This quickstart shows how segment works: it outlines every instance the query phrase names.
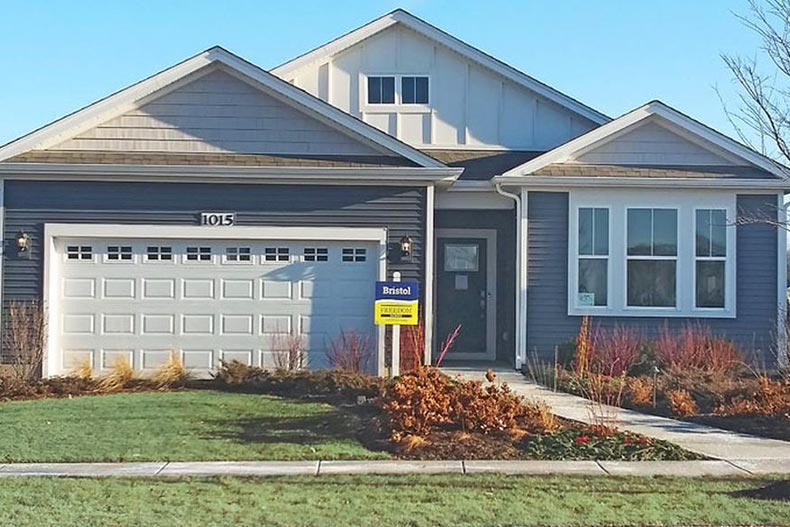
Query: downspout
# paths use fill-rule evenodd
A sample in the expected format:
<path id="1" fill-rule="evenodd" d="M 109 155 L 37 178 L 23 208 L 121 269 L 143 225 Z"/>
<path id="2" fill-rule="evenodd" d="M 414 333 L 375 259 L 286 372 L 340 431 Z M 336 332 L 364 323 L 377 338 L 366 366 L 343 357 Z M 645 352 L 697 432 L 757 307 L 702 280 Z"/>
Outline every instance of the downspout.
<path id="1" fill-rule="evenodd" d="M 516 262 L 515 291 L 516 295 L 515 302 L 515 360 L 515 369 L 521 369 L 522 365 L 522 358 L 521 354 L 522 346 L 522 341 L 525 337 L 524 333 L 526 329 L 526 306 L 522 304 L 522 252 L 522 214 L 521 197 L 517 194 L 511 193 L 503 190 L 500 183 L 495 183 L 494 186 L 497 193 L 514 201 L 516 213 L 515 215 L 516 229 Z"/>

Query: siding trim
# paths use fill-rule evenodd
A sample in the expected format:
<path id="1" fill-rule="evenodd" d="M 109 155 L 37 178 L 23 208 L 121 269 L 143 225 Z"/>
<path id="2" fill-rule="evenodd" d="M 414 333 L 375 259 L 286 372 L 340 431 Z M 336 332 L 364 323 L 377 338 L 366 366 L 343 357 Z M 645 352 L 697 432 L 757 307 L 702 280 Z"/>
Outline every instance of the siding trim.
<path id="1" fill-rule="evenodd" d="M 790 364 L 790 355 L 788 351 L 787 294 L 787 241 L 788 231 L 780 226 L 787 225 L 788 217 L 787 207 L 790 203 L 784 204 L 784 194 L 778 194 L 777 199 L 777 208 L 780 225 L 777 230 L 778 255 L 777 278 L 777 359 L 780 369 L 787 368 Z"/>

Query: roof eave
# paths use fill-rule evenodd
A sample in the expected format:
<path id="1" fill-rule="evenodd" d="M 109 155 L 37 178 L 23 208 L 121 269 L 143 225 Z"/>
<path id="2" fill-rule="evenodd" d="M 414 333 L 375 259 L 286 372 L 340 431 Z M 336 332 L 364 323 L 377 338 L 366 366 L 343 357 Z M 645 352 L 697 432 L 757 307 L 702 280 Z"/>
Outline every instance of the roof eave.
<path id="1" fill-rule="evenodd" d="M 630 177 L 608 177 L 532 176 L 509 175 L 504 174 L 493 178 L 494 183 L 508 186 L 554 188 L 649 188 L 716 189 L 742 189 L 784 191 L 790 191 L 790 182 L 781 179 L 763 180 L 740 178 L 725 179 L 717 178 L 652 178 Z"/>

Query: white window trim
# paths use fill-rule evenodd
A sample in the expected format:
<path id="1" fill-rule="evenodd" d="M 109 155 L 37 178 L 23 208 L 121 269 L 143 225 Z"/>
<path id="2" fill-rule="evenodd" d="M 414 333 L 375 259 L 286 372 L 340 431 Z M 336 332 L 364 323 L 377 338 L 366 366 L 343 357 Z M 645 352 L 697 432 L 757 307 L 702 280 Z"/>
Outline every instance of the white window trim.
<path id="1" fill-rule="evenodd" d="M 605 314 L 611 304 L 612 292 L 612 276 L 611 272 L 612 266 L 612 239 L 613 231 L 612 210 L 610 206 L 603 204 L 597 205 L 579 205 L 573 210 L 569 224 L 574 236 L 569 245 L 570 252 L 569 259 L 569 265 L 574 268 L 573 272 L 569 272 L 569 292 L 568 305 L 573 307 L 574 310 L 581 310 L 593 314 Z M 579 254 L 578 247 L 579 243 L 578 234 L 579 208 L 606 209 L 608 212 L 608 240 L 609 240 L 606 257 L 599 255 L 583 255 Z M 578 263 L 580 258 L 599 259 L 605 259 L 607 262 L 607 306 L 583 306 L 578 303 L 578 295 L 577 295 L 579 283 L 578 268 Z"/>
<path id="2" fill-rule="evenodd" d="M 383 73 L 373 72 L 369 72 L 360 75 L 360 107 L 364 113 L 386 113 L 394 111 L 398 111 L 404 113 L 427 113 L 431 112 L 431 105 L 434 96 L 433 91 L 433 80 L 430 74 L 422 73 L 393 73 L 387 72 Z M 395 103 L 368 103 L 368 77 L 394 77 L 395 89 Z M 402 77 L 426 77 L 428 80 L 428 104 L 422 104 L 402 103 Z"/>
<path id="3" fill-rule="evenodd" d="M 736 194 L 732 192 L 686 190 L 682 191 L 620 190 L 574 190 L 569 192 L 568 251 L 568 273 L 567 312 L 571 316 L 667 317 L 712 318 L 736 318 L 736 285 L 737 281 L 736 258 L 736 228 L 732 225 L 736 218 Z M 678 250 L 676 258 L 676 306 L 671 308 L 661 307 L 627 307 L 627 212 L 628 208 L 665 208 L 678 210 Z M 578 272 L 578 208 L 609 208 L 609 264 L 607 270 L 607 306 L 581 306 L 577 304 Z M 697 209 L 722 209 L 726 211 L 727 221 L 727 255 L 725 261 L 725 308 L 697 308 L 695 284 L 696 266 L 696 213 Z"/>
<path id="4" fill-rule="evenodd" d="M 724 207 L 714 207 L 696 206 L 693 211 L 695 240 L 693 251 L 694 257 L 693 261 L 692 286 L 693 303 L 695 311 L 708 312 L 717 314 L 727 310 L 729 303 L 729 297 L 735 294 L 735 287 L 730 288 L 730 284 L 736 284 L 734 264 L 731 261 L 731 253 L 735 243 L 730 238 L 730 230 L 734 233 L 735 229 L 731 227 L 726 231 L 726 257 L 710 256 L 696 256 L 696 249 L 697 211 L 714 209 L 722 210 Z M 698 261 L 723 261 L 725 266 L 725 303 L 723 308 L 698 307 L 696 304 L 697 300 L 696 295 L 697 276 L 696 265 Z M 725 209 L 727 224 L 732 224 L 735 220 L 734 216 L 729 210 Z"/>
<path id="5" fill-rule="evenodd" d="M 623 288 L 623 311 L 630 312 L 635 310 L 656 311 L 666 312 L 679 310 L 681 299 L 680 277 L 681 225 L 681 212 L 679 206 L 656 206 L 626 205 L 622 215 L 623 227 L 623 255 L 624 259 Z M 629 255 L 627 251 L 628 245 L 627 233 L 628 211 L 637 209 L 652 209 L 674 210 L 676 214 L 676 255 Z M 628 292 L 627 283 L 628 263 L 633 260 L 638 261 L 675 261 L 675 306 L 668 307 L 664 306 L 628 306 Z M 654 214 L 651 220 L 651 229 L 654 229 Z M 651 248 L 654 235 L 651 231 Z"/>

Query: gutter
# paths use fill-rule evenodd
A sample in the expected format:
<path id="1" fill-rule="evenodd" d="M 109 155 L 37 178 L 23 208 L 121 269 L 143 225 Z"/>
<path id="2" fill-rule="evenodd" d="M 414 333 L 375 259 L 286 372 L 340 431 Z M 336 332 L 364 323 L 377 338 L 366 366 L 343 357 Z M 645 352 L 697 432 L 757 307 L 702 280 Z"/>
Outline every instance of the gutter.
<path id="1" fill-rule="evenodd" d="M 526 212 L 520 195 L 504 191 L 501 183 L 495 182 L 494 186 L 497 193 L 514 201 L 516 212 L 515 218 L 516 224 L 516 265 L 515 288 L 516 292 L 515 307 L 516 328 L 514 332 L 515 340 L 515 369 L 521 369 L 526 359 L 523 352 L 526 348 L 526 338 L 527 322 L 526 318 L 527 300 L 526 290 L 527 278 L 527 268 L 525 259 L 527 238 L 523 220 Z"/>
<path id="2" fill-rule="evenodd" d="M 12 179 L 17 176 L 27 179 L 58 179 L 124 181 L 194 181 L 207 180 L 213 182 L 286 183 L 319 184 L 344 184 L 351 183 L 407 186 L 416 184 L 446 186 L 452 185 L 463 172 L 463 168 L 437 167 L 305 167 L 173 165 L 75 164 L 28 163 L 0 163 L 0 177 Z"/>
<path id="3" fill-rule="evenodd" d="M 647 188 L 700 189 L 747 189 L 790 190 L 790 182 L 783 180 L 769 180 L 738 178 L 727 179 L 713 178 L 657 178 L 615 177 L 553 176 L 508 176 L 500 175 L 493 178 L 495 185 L 508 185 L 550 188 L 562 188 L 566 189 L 570 187 L 585 188 Z"/>

